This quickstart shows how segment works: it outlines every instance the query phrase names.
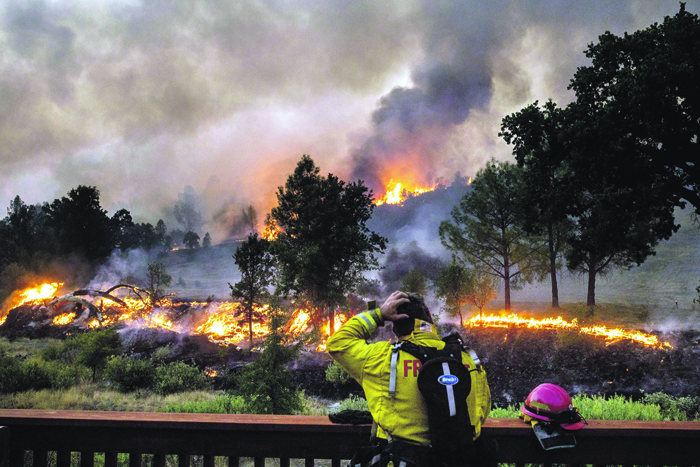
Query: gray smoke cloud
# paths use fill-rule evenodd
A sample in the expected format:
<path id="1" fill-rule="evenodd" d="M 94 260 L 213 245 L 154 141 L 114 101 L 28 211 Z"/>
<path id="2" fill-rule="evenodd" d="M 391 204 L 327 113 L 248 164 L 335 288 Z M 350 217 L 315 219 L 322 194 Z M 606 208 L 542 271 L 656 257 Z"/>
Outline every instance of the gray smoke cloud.
<path id="1" fill-rule="evenodd" d="M 679 11 L 676 0 L 566 2 L 557 0 L 520 2 L 434 1 L 350 2 L 346 0 L 279 2 L 205 0 L 175 1 L 0 0 L 0 204 L 6 206 L 17 195 L 30 204 L 54 200 L 80 184 L 97 186 L 103 206 L 112 213 L 120 208 L 129 208 L 137 222 L 156 222 L 160 217 L 173 226 L 172 209 L 184 187 L 189 185 L 202 197 L 203 229 L 222 227 L 212 234 L 215 241 L 225 238 L 231 222 L 217 222 L 214 218 L 253 205 L 262 219 L 276 201 L 274 193 L 304 154 L 310 154 L 325 173 L 331 172 L 347 180 L 364 179 L 378 194 L 398 169 L 425 184 L 452 177 L 456 171 L 472 176 L 489 158 L 508 159 L 511 151 L 497 136 L 501 118 L 536 100 L 552 98 L 564 106 L 573 96 L 565 88 L 577 66 L 587 63 L 582 50 L 607 29 L 619 34 L 641 28 Z M 687 1 L 689 12 L 700 12 L 700 0 Z"/>

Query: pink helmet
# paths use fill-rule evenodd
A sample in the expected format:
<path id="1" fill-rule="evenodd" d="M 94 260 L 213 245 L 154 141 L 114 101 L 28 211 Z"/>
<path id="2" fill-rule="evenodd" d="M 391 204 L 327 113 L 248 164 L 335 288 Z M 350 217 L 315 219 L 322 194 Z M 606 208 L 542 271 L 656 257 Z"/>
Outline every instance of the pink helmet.
<path id="1" fill-rule="evenodd" d="M 549 383 L 543 383 L 532 390 L 526 399 L 525 404 L 521 407 L 521 411 L 525 414 L 533 418 L 555 423 L 568 430 L 577 430 L 583 428 L 585 421 L 576 408 L 573 407 L 572 401 L 569 395 L 562 387 Z"/>

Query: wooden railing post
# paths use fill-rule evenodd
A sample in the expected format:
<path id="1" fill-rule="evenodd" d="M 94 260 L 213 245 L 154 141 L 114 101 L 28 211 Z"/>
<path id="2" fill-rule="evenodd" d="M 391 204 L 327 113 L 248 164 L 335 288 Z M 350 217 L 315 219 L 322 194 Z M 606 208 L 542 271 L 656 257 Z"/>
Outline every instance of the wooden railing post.
<path id="1" fill-rule="evenodd" d="M 104 466 L 107 467 L 117 467 L 118 461 L 118 453 L 116 452 L 105 452 L 104 455 Z"/>
<path id="2" fill-rule="evenodd" d="M 47 467 L 48 461 L 48 451 L 44 450 L 34 450 L 33 453 L 32 463 L 33 467 Z"/>
<path id="3" fill-rule="evenodd" d="M 94 452 L 86 451 L 84 451 L 80 453 L 80 467 L 94 467 Z"/>
<path id="4" fill-rule="evenodd" d="M 9 456 L 9 467 L 24 467 L 24 460 L 25 454 L 24 450 L 12 449 L 11 448 Z"/>
<path id="5" fill-rule="evenodd" d="M 142 454 L 140 453 L 129 453 L 129 467 L 141 467 L 142 461 Z"/>
<path id="6" fill-rule="evenodd" d="M 57 451 L 56 456 L 56 466 L 59 467 L 70 467 L 71 461 L 71 452 L 69 451 Z"/>

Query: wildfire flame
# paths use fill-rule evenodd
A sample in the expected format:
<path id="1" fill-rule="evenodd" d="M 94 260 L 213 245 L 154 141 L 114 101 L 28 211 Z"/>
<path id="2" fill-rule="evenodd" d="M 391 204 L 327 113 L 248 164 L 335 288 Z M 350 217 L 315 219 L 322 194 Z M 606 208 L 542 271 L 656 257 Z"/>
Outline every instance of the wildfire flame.
<path id="1" fill-rule="evenodd" d="M 0 314 L 5 310 L 10 310 L 19 306 L 28 305 L 32 306 L 43 305 L 54 296 L 59 287 L 63 286 L 63 283 L 57 282 L 45 283 L 35 287 L 26 289 L 18 294 L 18 298 L 9 304 L 9 307 L 0 310 Z M 4 323 L 7 318 L 7 314 L 6 314 L 0 318 L 0 326 Z"/>
<path id="2" fill-rule="evenodd" d="M 561 329 L 574 331 L 603 338 L 611 343 L 619 340 L 628 339 L 642 344 L 660 349 L 674 349 L 669 342 L 660 342 L 657 336 L 638 331 L 631 331 L 620 328 L 608 328 L 604 325 L 588 326 L 580 326 L 575 318 L 571 321 L 564 320 L 562 317 L 537 319 L 531 318 L 523 318 L 514 313 L 507 316 L 490 315 L 482 318 L 475 316 L 467 322 L 467 326 L 497 327 L 502 328 L 515 327 L 533 329 Z"/>
<path id="3" fill-rule="evenodd" d="M 324 338 L 322 343 L 317 346 L 317 351 L 322 352 L 326 350 L 326 341 L 329 336 L 330 338 L 330 322 L 325 324 L 322 331 Z M 334 329 L 336 330 L 340 328 L 348 319 L 345 315 L 339 314 L 334 314 Z"/>
<path id="4" fill-rule="evenodd" d="M 54 325 L 65 325 L 71 323 L 75 318 L 76 314 L 73 312 L 67 312 L 69 313 L 64 313 L 60 315 L 55 316 L 52 321 Z"/>
<path id="5" fill-rule="evenodd" d="M 423 187 L 415 186 L 413 190 L 408 189 L 400 182 L 395 182 L 392 178 L 387 186 L 385 195 L 378 199 L 375 203 L 376 205 L 389 204 L 396 204 L 401 205 L 411 195 L 416 196 L 428 192 L 434 191 L 436 187 Z"/>
<path id="6" fill-rule="evenodd" d="M 276 240 L 279 235 L 281 231 L 278 227 L 269 225 L 266 225 L 261 235 L 261 238 L 266 239 L 264 240 L 272 241 Z"/>
<path id="7" fill-rule="evenodd" d="M 25 305 L 42 305 L 48 300 L 54 297 L 54 295 L 58 289 L 64 283 L 55 282 L 51 283 L 45 283 L 33 288 L 30 288 L 25 290 L 19 294 L 20 297 L 17 302 L 11 305 L 11 308 L 14 308 Z"/>
<path id="8" fill-rule="evenodd" d="M 476 316 L 467 321 L 468 326 L 503 328 L 513 327 L 533 329 L 562 329 L 603 338 L 609 343 L 624 340 L 631 340 L 640 344 L 664 350 L 674 348 L 669 342 L 661 342 L 657 336 L 639 331 L 608 327 L 604 325 L 580 325 L 576 319 L 568 321 L 559 316 L 538 319 L 521 317 L 513 313 L 509 315 Z M 99 311 L 97 318 L 93 315 L 83 324 L 77 323 L 94 329 L 120 322 L 145 328 L 173 329 L 175 325 L 170 310 L 183 304 L 174 303 L 170 298 L 162 300 L 159 308 L 152 311 L 145 302 L 137 298 L 123 298 L 124 306 L 112 300 L 101 298 L 92 302 Z M 242 304 L 234 302 L 186 302 L 187 307 L 196 307 L 203 311 L 206 319 L 183 331 L 206 336 L 211 342 L 228 345 L 249 341 L 249 326 L 239 312 Z M 13 307 L 44 305 L 52 298 L 62 283 L 54 282 L 27 289 L 18 294 Z M 284 331 L 294 339 L 307 331 L 312 324 L 311 311 L 299 307 L 294 312 Z M 65 325 L 73 323 L 80 318 L 75 309 L 52 317 L 53 325 Z M 253 339 L 261 339 L 270 333 L 269 324 L 264 323 L 253 323 Z M 321 330 L 323 342 L 317 346 L 317 351 L 326 351 L 325 341 L 330 336 L 330 323 L 326 322 Z M 345 314 L 336 313 L 334 320 L 334 329 L 338 329 L 349 319 Z M 269 305 L 258 307 L 256 311 L 263 315 L 269 314 Z M 182 332 L 181 324 L 178 324 L 177 332 Z M 2 317 L 0 323 L 4 322 L 7 317 Z"/>
<path id="9" fill-rule="evenodd" d="M 206 322 L 195 329 L 194 333 L 207 335 L 210 341 L 229 345 L 245 341 L 249 338 L 249 331 L 247 323 L 241 322 L 241 318 L 235 315 L 238 307 L 242 306 L 238 303 L 227 303 L 220 303 L 216 312 L 209 316 Z M 259 323 L 253 322 L 253 339 L 264 337 L 270 333 L 270 329 L 266 323 Z M 265 305 L 261 307 L 256 307 L 258 312 L 267 313 L 269 309 L 269 305 Z"/>
<path id="10" fill-rule="evenodd" d="M 287 332 L 292 335 L 298 335 L 306 331 L 310 325 L 311 319 L 311 315 L 307 310 L 303 309 L 297 309 L 292 316 L 292 318 L 287 328 Z"/>

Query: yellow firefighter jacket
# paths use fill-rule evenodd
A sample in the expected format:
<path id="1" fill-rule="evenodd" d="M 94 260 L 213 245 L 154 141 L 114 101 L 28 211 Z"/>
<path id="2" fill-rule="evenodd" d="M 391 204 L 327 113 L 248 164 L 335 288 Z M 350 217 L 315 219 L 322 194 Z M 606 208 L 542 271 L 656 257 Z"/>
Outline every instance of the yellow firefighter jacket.
<path id="1" fill-rule="evenodd" d="M 417 384 L 417 378 L 420 361 L 406 352 L 400 352 L 396 375 L 396 392 L 394 397 L 389 395 L 390 365 L 392 344 L 388 342 L 367 343 L 367 341 L 378 327 L 379 309 L 354 316 L 327 340 L 327 350 L 332 358 L 363 386 L 371 414 L 378 425 L 377 437 L 429 446 L 430 440 L 427 409 Z M 462 351 L 462 362 L 470 371 L 472 387 L 467 401 L 471 422 L 475 427 L 476 437 L 480 435 L 481 426 L 488 416 L 491 408 L 491 396 L 484 370 L 476 366 L 471 356 Z M 430 323 L 415 319 L 414 333 L 401 339 L 420 345 L 442 349 L 445 345 Z"/>

